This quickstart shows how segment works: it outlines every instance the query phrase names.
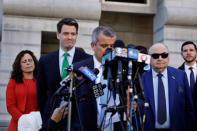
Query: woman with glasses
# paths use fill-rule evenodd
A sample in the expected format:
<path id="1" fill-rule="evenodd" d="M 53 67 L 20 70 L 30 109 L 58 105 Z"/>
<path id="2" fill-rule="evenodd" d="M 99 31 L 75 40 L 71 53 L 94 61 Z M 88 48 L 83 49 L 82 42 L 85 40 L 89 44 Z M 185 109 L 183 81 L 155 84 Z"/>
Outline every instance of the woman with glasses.
<path id="1" fill-rule="evenodd" d="M 38 111 L 37 97 L 36 90 L 36 84 L 37 68 L 38 62 L 32 51 L 27 50 L 23 50 L 17 55 L 12 67 L 11 77 L 8 84 L 6 92 L 6 98 L 7 110 L 10 114 L 12 117 L 10 124 L 8 128 L 8 131 L 17 131 L 19 118 L 24 114 L 27 114 L 33 111 Z"/>

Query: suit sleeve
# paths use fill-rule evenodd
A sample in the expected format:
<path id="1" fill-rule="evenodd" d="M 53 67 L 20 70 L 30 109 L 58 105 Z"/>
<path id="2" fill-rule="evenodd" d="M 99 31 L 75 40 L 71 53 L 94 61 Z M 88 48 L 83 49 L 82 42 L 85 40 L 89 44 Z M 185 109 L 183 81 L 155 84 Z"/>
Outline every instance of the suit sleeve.
<path id="1" fill-rule="evenodd" d="M 185 71 L 184 73 L 184 77 L 185 91 L 186 99 L 185 97 L 186 101 L 186 105 L 185 103 L 186 107 L 185 106 L 186 117 L 187 127 L 188 131 L 193 131 L 194 127 L 194 113 L 193 104 L 191 91 L 190 91 L 187 77 Z"/>
<path id="2" fill-rule="evenodd" d="M 47 95 L 46 79 L 45 78 L 45 70 L 44 66 L 45 68 L 45 64 L 43 58 L 44 57 L 41 57 L 38 64 L 38 68 L 37 83 L 37 96 L 39 109 L 42 117 L 43 119 L 44 112 L 44 108 L 46 103 Z"/>
<path id="3" fill-rule="evenodd" d="M 22 115 L 23 115 L 17 107 L 17 103 L 16 98 L 17 100 L 16 96 L 17 97 L 15 93 L 15 88 L 16 84 L 14 80 L 12 79 L 10 79 L 10 80 L 7 87 L 6 94 L 6 103 L 8 112 L 10 113 L 13 118 L 13 119 L 17 121 L 20 117 Z"/>

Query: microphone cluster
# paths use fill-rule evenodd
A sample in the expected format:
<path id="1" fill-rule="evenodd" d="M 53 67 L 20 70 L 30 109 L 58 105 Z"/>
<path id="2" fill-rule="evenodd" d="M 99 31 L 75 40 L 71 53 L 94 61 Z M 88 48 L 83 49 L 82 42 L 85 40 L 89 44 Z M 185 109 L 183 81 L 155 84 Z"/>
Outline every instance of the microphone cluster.
<path id="1" fill-rule="evenodd" d="M 90 81 L 93 82 L 97 79 L 97 75 L 99 72 L 99 71 L 96 67 L 93 71 L 86 67 L 80 67 L 78 70 L 70 69 L 70 66 L 67 70 L 66 68 L 67 71 L 69 68 L 70 72 L 72 72 L 76 75 L 73 75 L 77 77 L 75 77 L 74 78 L 74 82 L 75 82 L 77 83 L 74 88 L 75 89 L 79 88 L 80 86 L 86 82 Z M 68 90 L 71 80 L 71 79 L 70 75 L 66 76 L 60 83 L 60 89 L 59 87 L 55 94 L 58 95 L 68 95 L 64 93 L 66 92 L 67 93 L 69 92 L 64 90 Z M 78 81 L 77 78 L 78 77 L 82 76 L 84 78 L 78 82 L 75 81 Z"/>

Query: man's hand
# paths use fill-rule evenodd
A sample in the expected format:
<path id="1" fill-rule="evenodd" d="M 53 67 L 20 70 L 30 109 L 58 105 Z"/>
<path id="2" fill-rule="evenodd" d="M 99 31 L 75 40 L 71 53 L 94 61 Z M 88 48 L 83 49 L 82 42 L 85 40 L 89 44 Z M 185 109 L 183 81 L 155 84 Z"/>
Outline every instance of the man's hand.
<path id="1" fill-rule="evenodd" d="M 56 108 L 53 113 L 51 117 L 51 119 L 57 123 L 63 118 L 65 118 L 66 114 L 67 116 L 68 110 L 68 106 L 67 108 L 68 104 L 69 103 L 66 103 L 60 107 Z"/>

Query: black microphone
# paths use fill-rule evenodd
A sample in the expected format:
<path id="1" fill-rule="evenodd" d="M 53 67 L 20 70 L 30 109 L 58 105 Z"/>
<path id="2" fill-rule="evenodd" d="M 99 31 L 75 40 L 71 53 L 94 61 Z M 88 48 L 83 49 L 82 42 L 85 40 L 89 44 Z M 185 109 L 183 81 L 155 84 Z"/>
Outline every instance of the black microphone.
<path id="1" fill-rule="evenodd" d="M 89 77 L 95 77 L 93 75 L 98 75 L 99 71 L 96 67 L 93 71 L 93 73 L 92 75 L 92 71 L 90 74 L 90 72 L 86 73 L 85 72 L 83 76 L 85 76 L 84 79 L 79 82 L 75 87 L 75 89 L 79 88 L 80 86 L 89 80 L 93 81 L 91 80 L 95 81 Z M 96 79 L 95 78 L 95 80 L 96 80 Z"/>
<path id="2" fill-rule="evenodd" d="M 121 40 L 116 40 L 114 43 L 114 48 L 121 47 L 119 48 L 124 48 L 125 47 L 125 43 Z"/>
<path id="3" fill-rule="evenodd" d="M 117 68 L 117 72 L 116 81 L 118 84 L 121 80 L 122 82 L 122 69 L 123 71 L 122 65 L 122 61 L 118 59 L 117 65 L 118 64 Z M 114 44 L 114 47 L 116 48 L 120 47 L 118 48 L 124 48 L 125 46 L 124 42 L 121 40 L 116 40 Z"/>
<path id="4" fill-rule="evenodd" d="M 113 53 L 112 48 L 107 48 L 106 51 L 105 55 L 102 57 L 102 63 L 103 67 L 102 65 L 103 69 L 103 73 L 104 79 L 107 79 L 108 77 L 108 72 L 110 69 L 110 62 L 112 59 L 112 51 Z"/>
<path id="5" fill-rule="evenodd" d="M 74 70 L 73 68 L 73 72 L 78 76 L 82 76 L 85 78 L 76 86 L 78 87 L 82 85 L 80 84 L 83 84 L 87 79 L 90 80 L 96 79 L 95 73 L 96 75 L 100 72 L 99 71 L 96 67 L 92 73 L 91 70 L 88 68 L 85 67 L 82 69 L 79 68 L 78 70 Z M 55 95 L 62 95 L 62 91 L 67 87 L 69 86 L 71 79 L 69 75 L 65 77 L 60 83 L 60 88 L 58 88 L 58 89 L 55 93 Z"/>
<path id="6" fill-rule="evenodd" d="M 55 93 L 55 95 L 65 95 L 61 93 L 63 92 L 62 91 L 69 85 L 71 80 L 69 75 L 67 75 L 60 83 L 60 87 L 58 89 Z"/>

